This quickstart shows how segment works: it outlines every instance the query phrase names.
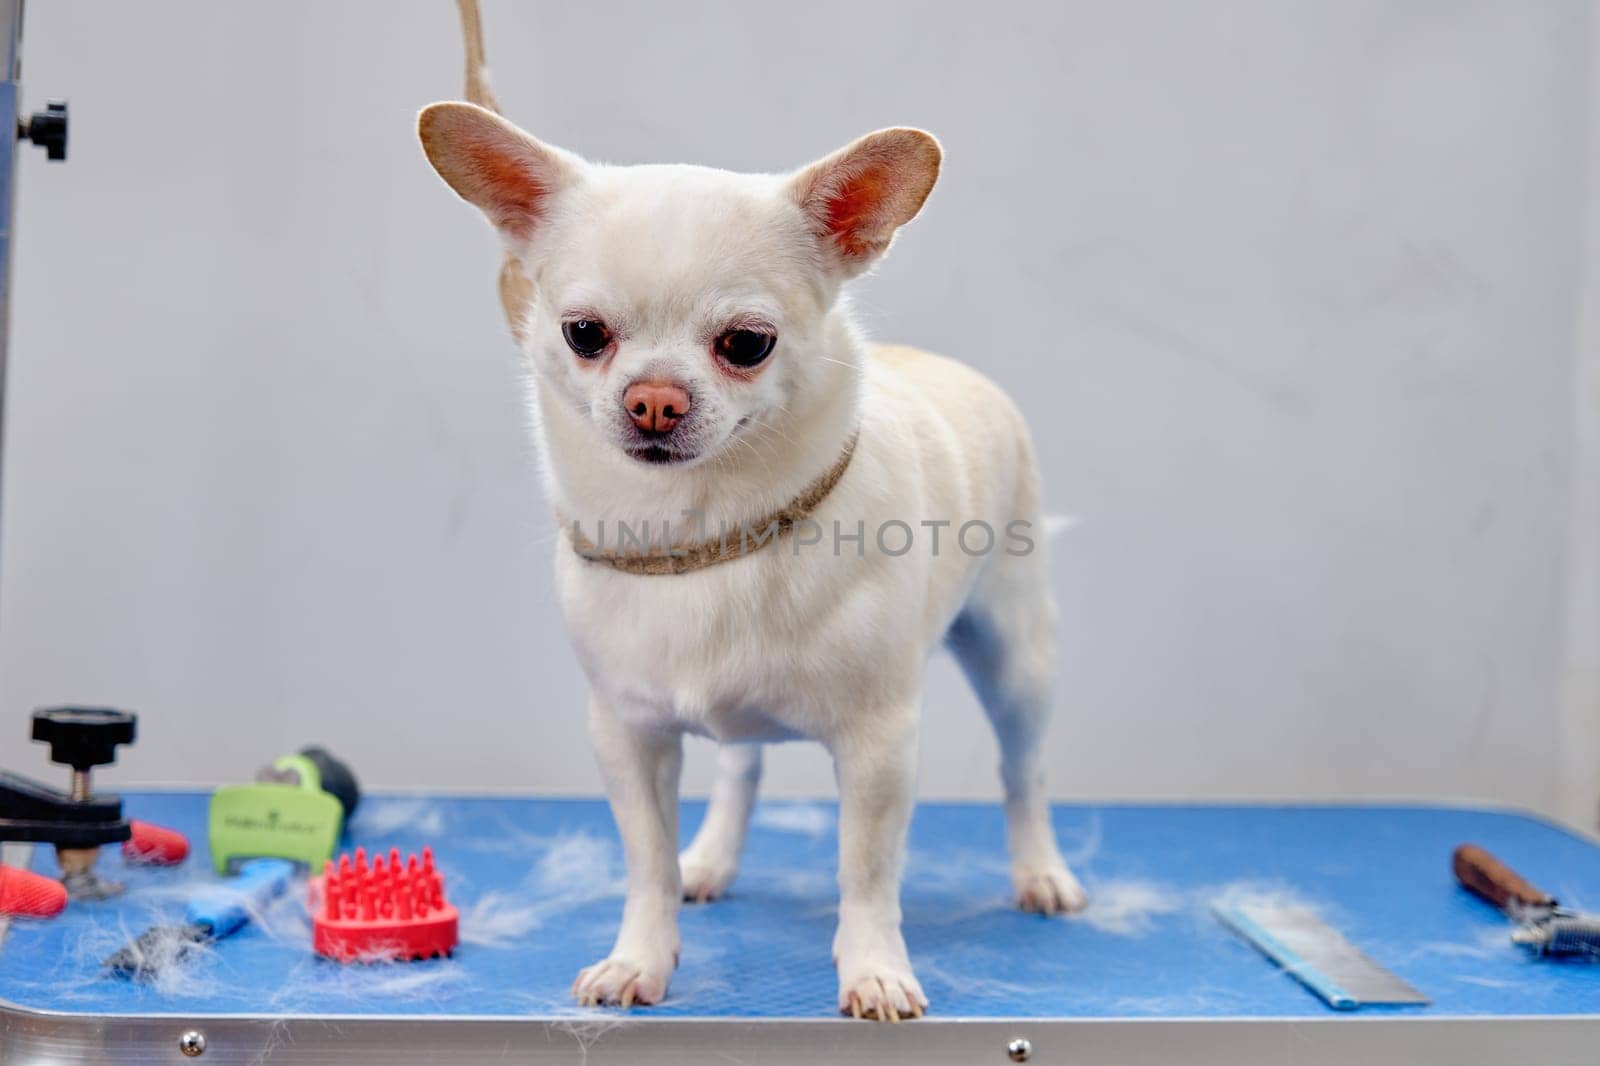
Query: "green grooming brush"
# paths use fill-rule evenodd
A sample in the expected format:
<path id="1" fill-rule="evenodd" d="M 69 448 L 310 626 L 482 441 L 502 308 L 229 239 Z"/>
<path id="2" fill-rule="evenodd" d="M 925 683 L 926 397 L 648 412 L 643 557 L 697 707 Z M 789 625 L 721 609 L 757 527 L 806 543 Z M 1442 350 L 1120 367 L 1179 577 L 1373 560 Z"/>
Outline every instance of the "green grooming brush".
<path id="1" fill-rule="evenodd" d="M 224 875 L 241 863 L 255 858 L 280 858 L 302 864 L 315 871 L 334 855 L 344 823 L 359 802 L 359 789 L 349 768 L 320 748 L 313 747 L 280 759 L 259 773 L 253 783 L 218 788 L 212 797 L 209 814 L 209 842 L 215 871 Z"/>

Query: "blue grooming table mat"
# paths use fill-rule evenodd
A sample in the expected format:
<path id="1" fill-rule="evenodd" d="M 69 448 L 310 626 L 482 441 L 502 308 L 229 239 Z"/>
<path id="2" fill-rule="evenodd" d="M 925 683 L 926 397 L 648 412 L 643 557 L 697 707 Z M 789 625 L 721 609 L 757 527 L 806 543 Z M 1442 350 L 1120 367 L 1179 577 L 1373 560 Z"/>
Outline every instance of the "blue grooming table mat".
<path id="1" fill-rule="evenodd" d="M 1274 892 L 1309 902 L 1363 951 L 1432 998 L 1430 1007 L 1364 1009 L 1349 1020 L 1402 1016 L 1480 1017 L 1590 1015 L 1600 1012 L 1600 965 L 1538 961 L 1513 948 L 1503 916 L 1453 884 L 1448 858 L 1459 842 L 1478 842 L 1569 904 L 1600 907 L 1600 847 L 1544 821 L 1514 813 L 1441 807 L 1062 805 L 1054 811 L 1059 838 L 1094 901 L 1081 917 L 1049 919 L 1019 913 L 1010 905 L 1001 811 L 988 805 L 923 804 L 914 817 L 904 894 L 905 938 L 937 1019 L 1318 1018 L 1333 1012 L 1213 920 L 1208 907 L 1218 896 Z M 616 1019 L 620 1012 L 578 1009 L 567 993 L 577 970 L 606 955 L 619 919 L 623 882 L 622 856 L 608 808 L 599 800 L 377 795 L 366 798 L 351 826 L 351 842 L 376 850 L 434 848 L 462 918 L 463 944 L 450 960 L 345 967 L 312 957 L 301 886 L 252 926 L 151 986 L 101 974 L 100 960 L 150 924 L 180 922 L 187 890 L 212 880 L 205 844 L 206 795 L 192 792 L 126 793 L 127 815 L 182 830 L 195 846 L 189 862 L 175 869 L 129 868 L 115 848 L 103 849 L 99 870 L 129 886 L 124 897 L 104 903 L 74 903 L 56 920 L 13 923 L 0 949 L 0 999 L 27 1010 L 78 1015 L 453 1016 Z M 835 979 L 829 956 L 835 903 L 836 809 L 832 804 L 768 802 L 757 813 L 740 877 L 726 900 L 682 909 L 683 956 L 666 1001 L 639 1016 L 700 1019 L 835 1018 Z M 703 816 L 703 804 L 688 803 L 684 812 L 685 841 Z M 51 872 L 54 855 L 38 848 L 32 866 Z"/>

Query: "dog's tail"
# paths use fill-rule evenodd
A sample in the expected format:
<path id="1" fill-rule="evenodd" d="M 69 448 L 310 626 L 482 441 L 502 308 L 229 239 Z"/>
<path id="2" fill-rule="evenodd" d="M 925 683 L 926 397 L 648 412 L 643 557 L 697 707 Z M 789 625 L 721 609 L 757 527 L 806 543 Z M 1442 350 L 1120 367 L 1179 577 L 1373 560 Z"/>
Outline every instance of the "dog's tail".
<path id="1" fill-rule="evenodd" d="M 477 0 L 457 0 L 465 49 L 465 97 L 467 101 L 499 114 L 500 108 L 489 87 L 483 40 L 481 16 Z"/>
<path id="2" fill-rule="evenodd" d="M 465 97 L 467 101 L 499 114 L 500 108 L 489 87 L 481 19 L 478 0 L 457 0 L 465 51 Z M 525 317 L 533 295 L 533 287 L 523 270 L 520 260 L 508 253 L 501 264 L 498 287 L 502 309 L 513 337 L 520 343 L 523 339 Z"/>

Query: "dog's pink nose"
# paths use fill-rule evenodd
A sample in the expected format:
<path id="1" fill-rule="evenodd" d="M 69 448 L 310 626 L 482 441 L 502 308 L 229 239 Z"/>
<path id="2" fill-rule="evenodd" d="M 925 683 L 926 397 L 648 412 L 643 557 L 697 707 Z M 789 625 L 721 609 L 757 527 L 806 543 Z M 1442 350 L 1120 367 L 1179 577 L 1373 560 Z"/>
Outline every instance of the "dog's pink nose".
<path id="1" fill-rule="evenodd" d="M 679 385 L 670 382 L 650 380 L 635 382 L 623 394 L 623 405 L 637 427 L 647 432 L 662 433 L 670 431 L 690 410 L 690 400 L 687 391 Z"/>

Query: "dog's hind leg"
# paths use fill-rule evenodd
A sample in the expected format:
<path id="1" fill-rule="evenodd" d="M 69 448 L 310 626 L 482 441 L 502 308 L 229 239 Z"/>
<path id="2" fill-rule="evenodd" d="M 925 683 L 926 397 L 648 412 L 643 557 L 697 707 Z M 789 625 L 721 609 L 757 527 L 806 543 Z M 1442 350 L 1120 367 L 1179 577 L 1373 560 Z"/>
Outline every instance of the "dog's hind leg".
<path id="1" fill-rule="evenodd" d="M 950 629 L 945 639 L 977 694 L 998 738 L 1013 886 L 1020 907 L 1045 914 L 1076 910 L 1085 904 L 1086 896 L 1061 856 L 1052 826 L 1044 780 L 1042 745 L 1052 707 L 1056 667 L 1056 611 L 1050 596 L 1042 543 L 1035 543 L 1027 554 L 1011 555 L 999 550 L 990 559 L 964 609 Z M 1042 542 L 1044 531 L 1035 524 L 1032 535 Z"/>
<path id="2" fill-rule="evenodd" d="M 762 771 L 762 745 L 751 744 L 724 744 L 719 746 L 715 781 L 705 818 L 691 844 L 679 857 L 684 899 L 704 903 L 721 897 L 736 876 Z"/>

